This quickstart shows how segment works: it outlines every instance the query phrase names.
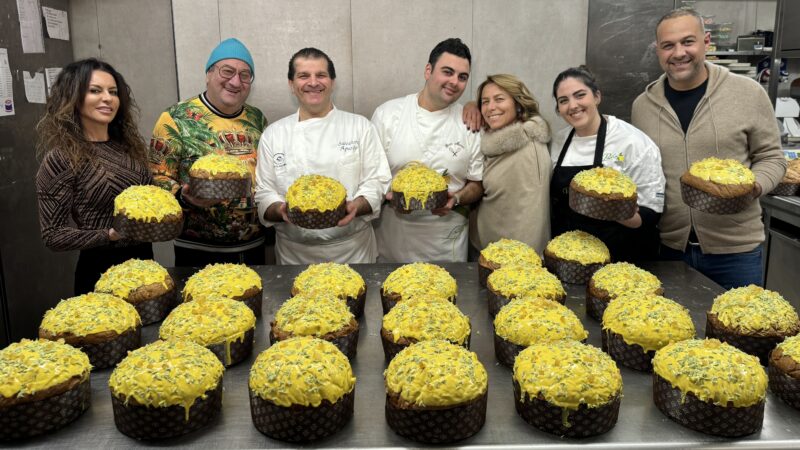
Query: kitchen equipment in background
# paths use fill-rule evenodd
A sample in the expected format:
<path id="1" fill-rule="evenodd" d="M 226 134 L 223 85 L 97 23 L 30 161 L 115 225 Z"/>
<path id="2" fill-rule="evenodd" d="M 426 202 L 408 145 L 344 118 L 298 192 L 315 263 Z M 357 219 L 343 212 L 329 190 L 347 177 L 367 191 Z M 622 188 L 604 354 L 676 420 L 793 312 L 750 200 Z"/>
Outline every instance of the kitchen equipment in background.
<path id="1" fill-rule="evenodd" d="M 763 36 L 737 36 L 737 43 L 736 47 L 737 51 L 747 51 L 762 50 L 765 45 L 765 40 Z"/>
<path id="2" fill-rule="evenodd" d="M 779 120 L 779 127 L 781 130 L 781 135 L 785 142 L 792 143 L 796 143 L 800 142 L 800 124 L 796 119 L 800 114 L 800 105 L 794 98 L 788 97 L 779 97 L 776 102 L 775 115 Z"/>

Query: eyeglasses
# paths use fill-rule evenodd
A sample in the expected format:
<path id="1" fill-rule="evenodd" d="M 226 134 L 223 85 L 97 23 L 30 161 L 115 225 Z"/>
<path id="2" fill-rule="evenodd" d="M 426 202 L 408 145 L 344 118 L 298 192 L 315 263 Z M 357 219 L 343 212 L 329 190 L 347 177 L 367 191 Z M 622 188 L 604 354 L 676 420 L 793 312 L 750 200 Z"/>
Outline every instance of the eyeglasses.
<path id="1" fill-rule="evenodd" d="M 218 70 L 220 76 L 224 79 L 229 80 L 237 75 L 237 70 L 231 66 L 225 65 L 220 66 L 215 66 Z M 253 81 L 254 77 L 253 73 L 248 70 L 243 70 L 238 72 L 239 78 L 242 83 L 247 84 L 251 83 Z"/>

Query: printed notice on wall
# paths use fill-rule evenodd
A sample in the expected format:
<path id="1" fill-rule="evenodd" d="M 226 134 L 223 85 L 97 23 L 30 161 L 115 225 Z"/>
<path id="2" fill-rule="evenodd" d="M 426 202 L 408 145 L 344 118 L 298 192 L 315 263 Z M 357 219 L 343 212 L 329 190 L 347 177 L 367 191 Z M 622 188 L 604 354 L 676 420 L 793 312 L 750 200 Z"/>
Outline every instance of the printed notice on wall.
<path id="1" fill-rule="evenodd" d="M 14 115 L 15 113 L 13 97 L 13 81 L 9 65 L 8 52 L 6 48 L 0 48 L 0 116 L 5 116 Z"/>
<path id="2" fill-rule="evenodd" d="M 69 33 L 68 16 L 66 11 L 46 7 L 42 7 L 42 10 L 45 21 L 47 32 L 49 37 L 54 39 L 69 40 Z"/>
<path id="3" fill-rule="evenodd" d="M 52 87 L 59 73 L 61 72 L 62 68 L 58 67 L 53 68 L 45 68 L 45 75 L 46 81 L 47 95 L 49 95 Z"/>
<path id="4" fill-rule="evenodd" d="M 29 103 L 38 103 L 42 104 L 46 103 L 45 82 L 44 74 L 41 72 L 36 72 L 33 74 L 27 71 L 23 71 L 23 78 L 26 98 Z"/>
<path id="5" fill-rule="evenodd" d="M 23 53 L 44 53 L 44 42 L 41 18 L 41 14 L 38 0 L 16 0 L 17 4 Z"/>

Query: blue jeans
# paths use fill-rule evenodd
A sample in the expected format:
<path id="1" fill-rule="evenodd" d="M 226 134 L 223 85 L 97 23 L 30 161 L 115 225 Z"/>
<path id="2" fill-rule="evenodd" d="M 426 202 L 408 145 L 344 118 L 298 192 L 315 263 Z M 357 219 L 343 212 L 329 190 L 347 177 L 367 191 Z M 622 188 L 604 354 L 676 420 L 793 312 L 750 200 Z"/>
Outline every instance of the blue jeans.
<path id="1" fill-rule="evenodd" d="M 763 257 L 763 244 L 759 244 L 753 251 L 740 253 L 720 254 L 703 254 L 699 245 L 687 245 L 686 250 L 682 252 L 661 245 L 661 259 L 676 261 L 682 260 L 727 290 L 738 287 L 746 286 L 750 284 L 763 285 L 762 261 Z"/>

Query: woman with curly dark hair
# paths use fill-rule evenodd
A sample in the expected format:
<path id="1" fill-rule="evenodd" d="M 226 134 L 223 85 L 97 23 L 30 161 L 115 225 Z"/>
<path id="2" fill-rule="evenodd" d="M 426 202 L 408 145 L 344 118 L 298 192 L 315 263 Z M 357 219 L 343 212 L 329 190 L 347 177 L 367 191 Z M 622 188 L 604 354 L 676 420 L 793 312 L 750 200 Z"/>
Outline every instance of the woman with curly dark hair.
<path id="1" fill-rule="evenodd" d="M 47 102 L 45 115 L 37 125 L 39 140 L 37 151 L 42 160 L 36 180 L 42 238 L 45 245 L 55 251 L 80 250 L 75 276 L 75 295 L 92 291 L 99 276 L 109 267 L 131 258 L 153 258 L 151 243 L 138 243 L 121 238 L 112 227 L 114 197 L 130 185 L 151 184 L 152 179 L 147 163 L 146 147 L 136 125 L 137 108 L 124 78 L 108 63 L 91 58 L 74 62 L 65 67 L 56 79 Z"/>

